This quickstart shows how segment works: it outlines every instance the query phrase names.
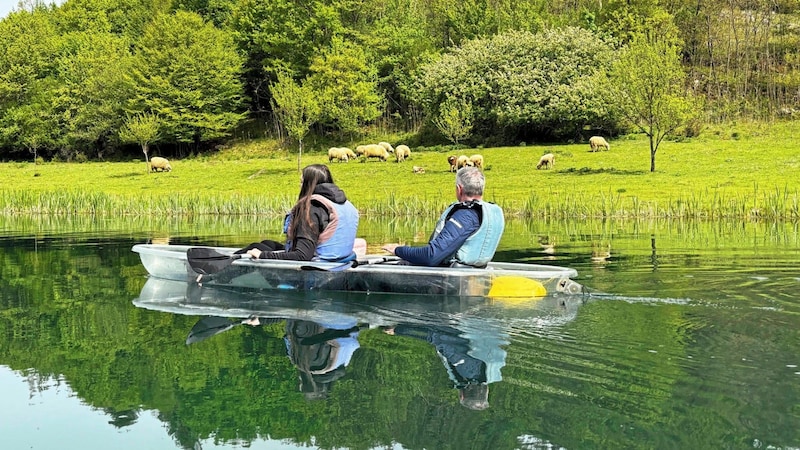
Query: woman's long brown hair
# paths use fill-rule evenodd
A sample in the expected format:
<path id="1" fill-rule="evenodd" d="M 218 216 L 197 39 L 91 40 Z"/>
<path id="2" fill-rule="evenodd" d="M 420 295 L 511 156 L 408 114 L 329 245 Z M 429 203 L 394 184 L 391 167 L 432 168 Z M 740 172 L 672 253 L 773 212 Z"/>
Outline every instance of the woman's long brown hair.
<path id="1" fill-rule="evenodd" d="M 302 184 L 297 203 L 294 207 L 292 213 L 292 219 L 288 233 L 289 239 L 294 239 L 302 223 L 310 228 L 312 225 L 310 217 L 311 197 L 319 183 L 333 183 L 333 179 L 328 167 L 321 164 L 314 164 L 305 167 L 302 172 Z"/>

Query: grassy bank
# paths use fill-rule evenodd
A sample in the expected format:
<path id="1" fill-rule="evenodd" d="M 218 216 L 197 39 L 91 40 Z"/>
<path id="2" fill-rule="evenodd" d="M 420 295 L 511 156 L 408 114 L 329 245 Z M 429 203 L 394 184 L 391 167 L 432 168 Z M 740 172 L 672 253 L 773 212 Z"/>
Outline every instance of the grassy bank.
<path id="1" fill-rule="evenodd" d="M 770 126 L 752 125 L 705 131 L 700 137 L 683 142 L 663 142 L 656 156 L 656 172 L 649 172 L 649 145 L 645 136 L 630 136 L 611 141 L 611 150 L 591 154 L 587 143 L 563 145 L 538 145 L 464 150 L 463 154 L 481 153 L 485 158 L 487 182 L 486 198 L 503 206 L 511 216 L 564 218 L 587 217 L 762 218 L 794 220 L 800 218 L 800 154 L 797 149 L 798 124 L 789 123 Z M 295 152 L 270 152 L 269 157 L 251 149 L 258 143 L 243 143 L 215 156 L 172 161 L 172 173 L 146 173 L 145 162 L 31 163 L 0 163 L 0 177 L 3 181 L 0 214 L 195 215 L 281 215 L 293 203 L 300 185 Z M 453 180 L 446 159 L 448 152 L 413 150 L 410 162 L 368 162 L 330 163 L 335 180 L 364 214 L 407 216 L 436 213 L 454 197 Z M 550 152 L 557 156 L 553 170 L 535 170 L 540 155 Z M 321 150 L 304 154 L 302 164 L 327 163 L 327 154 Z M 412 165 L 425 168 L 424 174 L 412 174 Z"/>

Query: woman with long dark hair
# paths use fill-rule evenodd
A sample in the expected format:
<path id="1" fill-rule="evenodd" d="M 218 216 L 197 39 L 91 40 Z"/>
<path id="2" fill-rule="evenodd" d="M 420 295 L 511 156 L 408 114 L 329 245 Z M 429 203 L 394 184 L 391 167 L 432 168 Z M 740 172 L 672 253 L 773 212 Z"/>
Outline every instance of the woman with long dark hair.
<path id="1" fill-rule="evenodd" d="M 347 199 L 343 191 L 334 184 L 333 178 L 328 167 L 320 164 L 312 164 L 302 170 L 302 182 L 298 200 L 286 218 L 284 224 L 284 231 L 288 237 L 285 244 L 270 240 L 254 243 L 236 252 L 238 254 L 247 254 L 254 258 L 266 259 L 346 261 L 356 258 L 353 249 L 358 225 L 359 215 L 357 210 Z"/>

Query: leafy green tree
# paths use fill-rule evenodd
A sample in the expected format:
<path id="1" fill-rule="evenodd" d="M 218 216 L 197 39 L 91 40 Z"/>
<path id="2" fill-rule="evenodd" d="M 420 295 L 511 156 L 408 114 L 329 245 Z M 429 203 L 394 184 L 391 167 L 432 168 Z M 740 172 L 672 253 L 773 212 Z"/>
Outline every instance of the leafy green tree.
<path id="1" fill-rule="evenodd" d="M 158 115 L 162 121 L 162 137 L 165 141 L 195 144 L 228 136 L 244 117 L 242 89 L 240 78 L 243 61 L 237 52 L 230 33 L 217 29 L 194 13 L 178 11 L 173 15 L 163 15 L 156 18 L 145 28 L 143 36 L 137 43 L 134 50 L 133 65 L 128 78 L 133 94 L 127 105 L 127 111 L 134 113 L 149 111 Z"/>
<path id="2" fill-rule="evenodd" d="M 117 36 L 127 36 L 132 37 L 140 35 L 145 25 L 156 15 L 170 11 L 172 4 L 172 0 L 70 0 L 65 2 L 58 8 L 57 13 L 59 28 L 62 33 L 79 32 L 111 33 Z"/>
<path id="3" fill-rule="evenodd" d="M 692 118 L 695 102 L 692 96 L 684 88 L 685 76 L 680 57 L 680 47 L 666 39 L 639 34 L 621 53 L 614 63 L 610 74 L 613 88 L 609 90 L 624 117 L 649 137 L 650 157 L 650 172 L 655 171 L 655 159 L 658 148 L 663 139 L 674 132 Z"/>
<path id="4" fill-rule="evenodd" d="M 457 145 L 462 140 L 470 136 L 472 125 L 472 108 L 470 103 L 449 97 L 440 107 L 439 116 L 434 119 L 434 123 L 441 133 L 449 140 Z"/>
<path id="5" fill-rule="evenodd" d="M 329 48 L 334 37 L 354 34 L 354 30 L 346 28 L 342 22 L 342 14 L 361 15 L 358 11 L 365 3 L 349 1 L 311 0 L 300 2 L 292 0 L 239 0 L 232 5 L 228 27 L 234 34 L 241 50 L 247 57 L 245 76 L 248 94 L 252 96 L 255 111 L 267 110 L 270 102 L 268 86 L 275 80 L 278 72 L 287 72 L 298 80 L 308 75 L 312 58 L 320 54 L 323 49 Z M 204 0 L 192 0 L 199 3 Z"/>
<path id="6" fill-rule="evenodd" d="M 97 152 L 101 155 L 106 148 L 115 144 L 117 132 L 122 122 L 123 115 L 122 100 L 129 96 L 125 79 L 131 61 L 128 40 L 109 33 L 73 32 L 65 35 L 62 40 L 62 48 L 59 56 L 56 60 L 58 69 L 55 86 L 51 93 L 53 107 L 59 119 L 59 128 L 66 147 L 88 153 Z"/>
<path id="7" fill-rule="evenodd" d="M 0 146 L 21 150 L 21 145 L 34 153 L 43 148 L 54 146 L 53 133 L 56 128 L 50 121 L 52 117 L 49 94 L 52 84 L 52 78 L 57 71 L 53 56 L 57 53 L 59 39 L 48 9 L 40 5 L 36 5 L 29 10 L 23 9 L 11 13 L 0 21 L 0 100 Z"/>
<path id="8" fill-rule="evenodd" d="M 54 147 L 58 138 L 57 133 L 58 127 L 54 126 L 53 111 L 46 99 L 49 95 L 49 91 L 40 88 L 31 98 L 29 102 L 11 111 L 9 118 L 16 126 L 14 135 L 17 143 L 25 147 L 32 155 L 35 162 L 39 155 L 39 150 L 49 147 Z"/>
<path id="9" fill-rule="evenodd" d="M 150 113 L 143 113 L 128 117 L 119 133 L 119 138 L 122 142 L 131 143 L 136 143 L 140 145 L 145 156 L 147 167 L 149 167 L 149 159 L 148 155 L 149 149 L 149 144 L 156 141 L 159 135 L 160 121 L 158 117 Z"/>
<path id="10" fill-rule="evenodd" d="M 332 48 L 313 59 L 310 69 L 311 73 L 308 80 L 318 97 L 318 101 L 322 109 L 319 122 L 342 131 L 351 132 L 358 130 L 361 125 L 380 116 L 380 105 L 381 99 L 376 90 L 375 71 L 367 62 L 363 49 L 335 38 Z"/>
<path id="11" fill-rule="evenodd" d="M 422 68 L 417 95 L 431 118 L 438 115 L 440 105 L 449 97 L 471 99 L 474 116 L 473 135 L 493 138 L 507 142 L 526 137 L 573 137 L 581 132 L 585 126 L 613 128 L 615 120 L 602 95 L 602 87 L 595 79 L 610 66 L 613 55 L 612 46 L 588 31 L 575 28 L 564 28 L 535 34 L 527 32 L 510 32 L 487 38 L 470 41 Z"/>
<path id="12" fill-rule="evenodd" d="M 428 31 L 425 10 L 426 6 L 424 2 L 410 2 L 402 0 L 391 0 L 386 3 L 386 9 L 375 15 L 377 21 L 364 28 L 362 45 L 368 60 L 375 67 L 377 74 L 377 90 L 383 94 L 387 112 L 406 122 L 410 129 L 414 129 L 416 108 L 414 100 L 414 80 L 421 66 L 433 60 L 439 52 L 435 38 Z"/>
<path id="13" fill-rule="evenodd" d="M 298 171 L 301 171 L 301 161 L 303 149 L 303 140 L 310 128 L 319 118 L 321 110 L 317 99 L 317 95 L 308 83 L 297 84 L 287 73 L 278 73 L 278 80 L 270 86 L 273 99 L 273 108 L 280 122 L 289 135 L 298 142 L 299 147 L 298 158 Z"/>

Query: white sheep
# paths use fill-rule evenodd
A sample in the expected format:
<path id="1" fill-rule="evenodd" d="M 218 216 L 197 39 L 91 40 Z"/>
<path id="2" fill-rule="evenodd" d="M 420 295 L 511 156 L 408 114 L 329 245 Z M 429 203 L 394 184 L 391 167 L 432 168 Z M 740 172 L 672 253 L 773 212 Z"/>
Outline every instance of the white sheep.
<path id="1" fill-rule="evenodd" d="M 476 154 L 469 157 L 470 161 L 474 167 L 476 167 L 480 169 L 482 169 L 484 165 L 484 160 L 483 156 L 479 154 Z"/>
<path id="2" fill-rule="evenodd" d="M 172 170 L 171 166 L 169 162 L 166 158 L 160 157 L 152 157 L 150 160 L 150 172 L 161 171 L 170 171 Z"/>
<path id="3" fill-rule="evenodd" d="M 392 146 L 392 145 L 387 142 L 379 142 L 378 145 L 379 145 L 386 149 L 388 153 L 394 153 L 395 151 L 395 150 Z"/>
<path id="4" fill-rule="evenodd" d="M 540 158 L 538 163 L 536 167 L 537 170 L 543 167 L 550 170 L 554 165 L 555 158 L 553 153 L 547 153 Z"/>
<path id="5" fill-rule="evenodd" d="M 366 145 L 358 145 L 355 150 L 355 154 L 358 156 L 363 156 Z"/>
<path id="6" fill-rule="evenodd" d="M 388 151 L 382 146 L 375 144 L 372 144 L 364 146 L 363 153 L 364 158 L 368 160 L 370 158 L 376 158 L 382 161 L 387 161 L 389 157 Z"/>
<path id="7" fill-rule="evenodd" d="M 412 172 L 416 174 L 423 174 L 425 173 L 425 169 L 423 167 L 417 166 L 413 166 L 412 168 Z"/>
<path id="8" fill-rule="evenodd" d="M 471 161 L 469 159 L 466 155 L 459 155 L 456 161 L 456 170 L 460 169 L 467 166 L 471 165 Z"/>
<path id="9" fill-rule="evenodd" d="M 346 153 L 349 159 L 355 159 L 358 157 L 357 156 L 350 148 L 344 147 L 343 148 L 339 148 L 345 153 Z"/>
<path id="10" fill-rule="evenodd" d="M 329 163 L 335 160 L 343 162 L 349 162 L 349 156 L 344 148 L 331 147 L 328 151 Z"/>
<path id="11" fill-rule="evenodd" d="M 410 149 L 408 146 L 404 145 L 398 145 L 396 149 L 395 150 L 396 161 L 398 162 L 402 162 L 406 159 L 410 157 Z"/>
<path id="12" fill-rule="evenodd" d="M 590 152 L 594 152 L 598 151 L 603 146 L 606 150 L 610 150 L 610 145 L 603 137 L 599 136 L 594 136 L 589 139 L 590 147 Z"/>

